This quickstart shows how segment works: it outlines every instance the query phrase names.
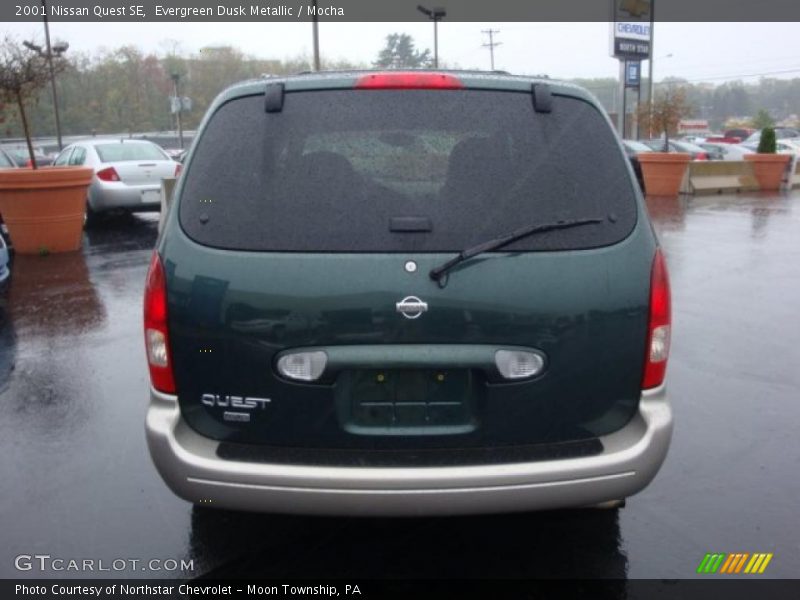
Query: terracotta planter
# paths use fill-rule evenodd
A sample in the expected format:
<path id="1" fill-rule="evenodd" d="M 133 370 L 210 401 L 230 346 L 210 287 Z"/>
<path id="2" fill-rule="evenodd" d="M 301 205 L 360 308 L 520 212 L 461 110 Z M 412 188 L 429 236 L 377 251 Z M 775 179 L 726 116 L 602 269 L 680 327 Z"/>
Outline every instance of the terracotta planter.
<path id="1" fill-rule="evenodd" d="M 7 226 L 12 243 L 16 251 L 23 254 L 67 252 L 80 249 L 88 185 L 92 181 L 93 169 L 85 167 L 46 167 L 38 169 L 0 169 L 0 211 Z"/>
<path id="2" fill-rule="evenodd" d="M 745 160 L 752 163 L 755 177 L 757 180 L 762 191 L 776 191 L 780 189 L 784 173 L 788 163 L 791 159 L 791 155 L 785 154 L 749 154 L 744 156 Z"/>
<path id="3" fill-rule="evenodd" d="M 642 171 L 646 196 L 670 196 L 674 197 L 678 195 L 690 158 L 690 154 L 682 153 L 644 152 L 637 155 Z"/>

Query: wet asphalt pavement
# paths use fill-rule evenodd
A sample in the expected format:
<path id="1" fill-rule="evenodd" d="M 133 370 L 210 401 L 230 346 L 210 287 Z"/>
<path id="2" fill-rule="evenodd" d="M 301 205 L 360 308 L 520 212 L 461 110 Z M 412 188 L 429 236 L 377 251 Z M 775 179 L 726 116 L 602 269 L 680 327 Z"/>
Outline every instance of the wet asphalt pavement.
<path id="1" fill-rule="evenodd" d="M 156 238 L 156 215 L 143 215 L 112 221 L 87 234 L 82 254 L 16 258 L 0 339 L 0 577 L 81 576 L 78 572 L 16 571 L 13 558 L 21 554 L 46 554 L 63 559 L 183 559 L 195 561 L 189 575 L 260 575 L 266 577 L 587 577 L 690 578 L 706 552 L 774 552 L 766 577 L 796 577 L 800 569 L 800 191 L 790 195 L 747 195 L 648 201 L 668 260 L 673 287 L 673 344 L 667 381 L 677 423 L 670 453 L 656 480 L 619 511 L 586 510 L 514 515 L 404 520 L 292 517 L 194 509 L 168 492 L 150 462 L 142 429 L 149 387 L 141 331 L 141 294 L 150 252 Z M 138 568 L 96 575 L 153 577 L 176 576 L 180 572 L 144 571 Z"/>

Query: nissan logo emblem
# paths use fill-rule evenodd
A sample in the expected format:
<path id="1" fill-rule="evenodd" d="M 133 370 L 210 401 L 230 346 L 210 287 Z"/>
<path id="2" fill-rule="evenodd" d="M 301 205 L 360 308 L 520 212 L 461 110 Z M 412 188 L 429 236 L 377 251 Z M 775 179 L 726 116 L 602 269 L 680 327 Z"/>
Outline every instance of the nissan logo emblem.
<path id="1" fill-rule="evenodd" d="M 419 317 L 428 310 L 428 304 L 417 297 L 413 296 L 409 296 L 396 303 L 396 310 L 408 319 L 415 319 Z"/>

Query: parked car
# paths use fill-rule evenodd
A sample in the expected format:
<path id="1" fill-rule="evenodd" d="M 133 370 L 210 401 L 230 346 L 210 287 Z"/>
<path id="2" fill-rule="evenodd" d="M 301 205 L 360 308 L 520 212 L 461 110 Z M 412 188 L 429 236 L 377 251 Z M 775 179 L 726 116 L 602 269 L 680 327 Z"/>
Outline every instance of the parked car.
<path id="1" fill-rule="evenodd" d="M 0 149 L 0 168 L 18 168 L 17 164 L 13 157 L 9 153 L 2 149 Z"/>
<path id="2" fill-rule="evenodd" d="M 777 141 L 778 151 L 784 150 L 790 153 L 800 154 L 800 138 L 788 138 Z"/>
<path id="3" fill-rule="evenodd" d="M 724 136 L 710 136 L 705 139 L 703 143 L 712 143 L 735 144 L 741 144 L 742 138 L 734 136 L 730 137 Z M 702 145 L 701 143 L 697 145 Z"/>
<path id="4" fill-rule="evenodd" d="M 164 151 L 169 157 L 177 162 L 181 162 L 181 156 L 185 153 L 185 149 L 177 148 L 164 148 Z"/>
<path id="5" fill-rule="evenodd" d="M 707 160 L 723 160 L 724 154 L 713 145 L 708 145 L 701 143 L 697 145 L 704 150 L 706 154 Z"/>
<path id="6" fill-rule="evenodd" d="M 18 168 L 15 161 L 13 159 L 4 149 L 0 149 L 0 169 Z M 6 244 L 10 243 L 10 239 L 8 235 L 8 231 L 3 219 L 1 212 L 0 214 L 0 236 L 3 237 Z"/>
<path id="7" fill-rule="evenodd" d="M 785 138 L 776 140 L 776 151 L 779 153 L 796 155 L 800 154 L 800 138 Z M 754 152 L 758 152 L 758 142 L 748 142 L 742 145 Z"/>
<path id="8" fill-rule="evenodd" d="M 707 138 L 706 136 L 694 135 L 689 135 L 681 137 L 678 141 L 681 141 L 696 145 L 706 140 Z"/>
<path id="9" fill-rule="evenodd" d="M 176 176 L 180 171 L 181 165 L 173 160 L 157 145 L 148 141 L 125 139 L 118 140 L 92 139 L 74 143 L 66 147 L 57 157 L 54 165 L 66 165 L 91 166 L 96 172 L 89 188 L 87 202 L 87 224 L 94 223 L 101 214 L 113 211 L 160 211 L 160 190 L 162 178 Z"/>
<path id="10" fill-rule="evenodd" d="M 690 154 L 692 160 L 709 160 L 706 151 L 700 146 L 683 141 L 665 140 L 660 138 L 656 139 L 642 140 L 643 143 L 655 151 L 663 152 L 665 147 L 665 143 L 669 144 L 666 151 L 671 152 L 680 152 Z"/>
<path id="11" fill-rule="evenodd" d="M 732 128 L 727 130 L 723 134 L 725 138 L 737 138 L 739 142 L 743 141 L 753 134 L 757 130 L 753 128 Z"/>
<path id="12" fill-rule="evenodd" d="M 26 144 L 7 144 L 2 146 L 2 149 L 12 160 L 17 167 L 26 167 L 30 168 L 32 164 L 28 148 Z M 34 155 L 37 167 L 52 165 L 53 159 L 46 154 L 40 147 L 34 147 Z"/>
<path id="13" fill-rule="evenodd" d="M 184 163 L 189 151 L 189 147 L 179 151 L 177 155 L 173 157 L 176 161 L 180 163 Z"/>
<path id="14" fill-rule="evenodd" d="M 200 506 L 299 513 L 412 515 L 499 512 L 616 503 L 642 489 L 654 477 L 667 451 L 673 421 L 664 383 L 670 333 L 670 295 L 665 262 L 624 152 L 598 101 L 582 88 L 552 80 L 466 72 L 356 72 L 301 75 L 242 83 L 226 90 L 212 103 L 180 179 L 145 282 L 144 329 L 151 388 L 146 427 L 149 450 L 159 473 L 176 494 Z M 293 325 L 279 330 L 271 324 L 285 316 Z"/>
<path id="15" fill-rule="evenodd" d="M 644 181 L 641 166 L 638 158 L 638 154 L 652 152 L 652 148 L 637 140 L 622 140 L 623 147 L 635 173 L 638 182 L 643 192 L 645 191 Z"/>
<path id="16" fill-rule="evenodd" d="M 800 138 L 800 131 L 794 128 L 774 127 L 776 139 L 779 140 L 795 138 Z M 761 134 L 761 130 L 757 130 L 744 140 L 744 144 L 757 146 L 760 141 Z"/>
<path id="17" fill-rule="evenodd" d="M 745 154 L 751 154 L 755 151 L 742 145 L 725 143 L 707 143 L 700 144 L 709 154 L 712 160 L 744 160 Z"/>
<path id="18" fill-rule="evenodd" d="M 4 296 L 7 291 L 10 278 L 10 271 L 9 264 L 10 258 L 8 248 L 4 236 L 0 236 L 0 296 Z"/>

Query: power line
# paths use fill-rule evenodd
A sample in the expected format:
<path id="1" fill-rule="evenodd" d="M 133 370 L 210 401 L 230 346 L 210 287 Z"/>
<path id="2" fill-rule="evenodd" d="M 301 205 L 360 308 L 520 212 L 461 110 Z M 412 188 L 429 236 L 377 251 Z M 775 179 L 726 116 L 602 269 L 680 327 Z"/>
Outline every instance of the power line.
<path id="1" fill-rule="evenodd" d="M 678 77 L 672 81 L 664 81 L 654 82 L 655 86 L 664 85 L 679 85 L 685 83 L 700 83 L 710 81 L 730 80 L 734 81 L 738 78 L 760 77 L 772 75 L 796 73 L 800 73 L 800 66 L 794 68 L 746 74 L 744 73 L 687 79 Z M 610 80 L 605 84 L 595 84 L 593 85 L 583 84 L 583 87 L 590 89 L 604 90 L 613 88 L 617 84 L 615 80 Z M 582 78 L 571 78 L 574 79 L 593 79 L 584 77 Z"/>
<path id="2" fill-rule="evenodd" d="M 679 59 L 672 59 L 669 64 L 672 66 L 671 70 L 683 72 L 712 71 L 726 70 L 740 66 L 742 61 L 734 61 L 707 63 L 700 64 L 693 61 L 692 64 L 687 64 Z M 775 64 L 788 61 L 795 64 L 799 56 L 795 54 L 793 56 L 761 58 L 752 59 L 747 61 L 748 67 L 753 68 L 759 66 L 783 68 L 783 65 Z"/>
<path id="3" fill-rule="evenodd" d="M 497 46 L 502 45 L 502 42 L 494 42 L 494 35 L 501 32 L 498 30 L 487 29 L 489 30 L 482 30 L 482 34 L 487 34 L 489 37 L 489 42 L 481 45 L 484 47 L 488 47 L 490 51 L 491 70 L 494 71 L 495 70 L 494 57 L 494 48 Z"/>
<path id="4" fill-rule="evenodd" d="M 737 78 L 757 77 L 771 75 L 795 73 L 800 73 L 800 68 L 796 66 L 796 68 L 757 73 L 743 74 L 736 74 L 720 76 L 707 77 L 692 79 L 687 79 L 679 81 L 656 82 L 654 85 L 663 85 L 683 83 L 698 83 L 717 80 L 734 80 Z"/>

